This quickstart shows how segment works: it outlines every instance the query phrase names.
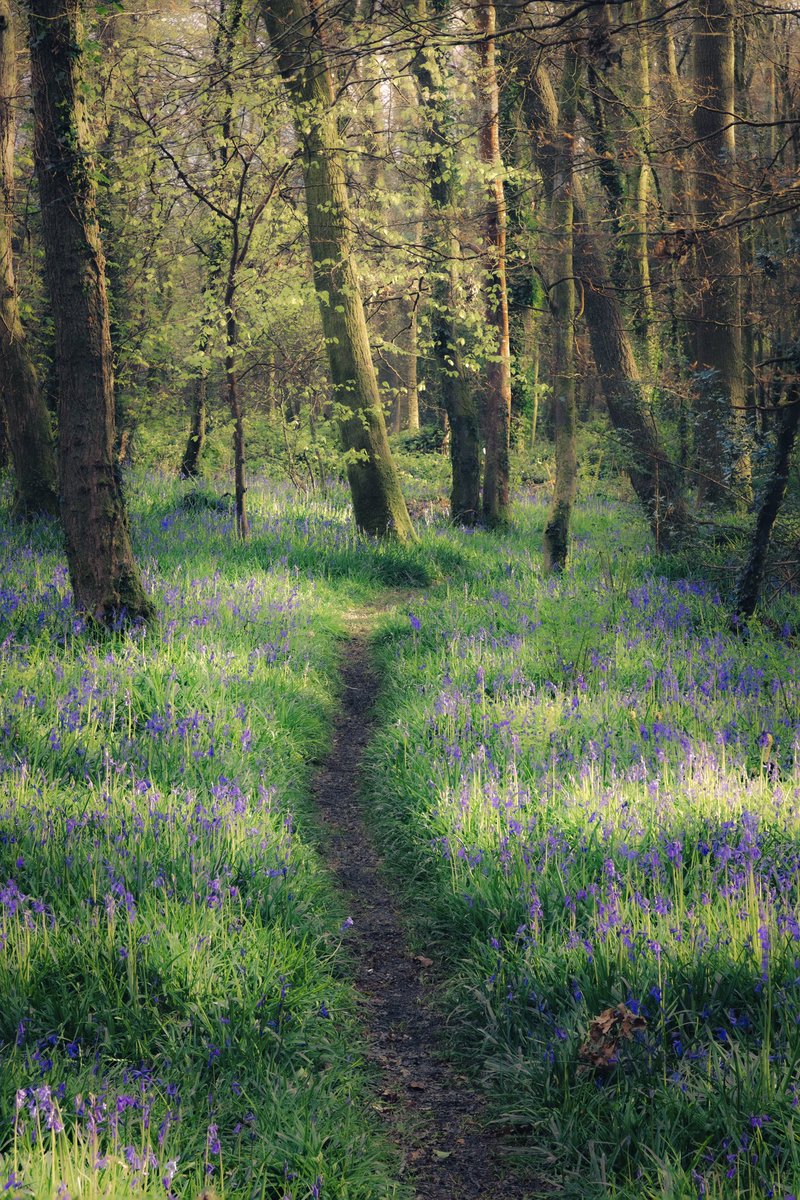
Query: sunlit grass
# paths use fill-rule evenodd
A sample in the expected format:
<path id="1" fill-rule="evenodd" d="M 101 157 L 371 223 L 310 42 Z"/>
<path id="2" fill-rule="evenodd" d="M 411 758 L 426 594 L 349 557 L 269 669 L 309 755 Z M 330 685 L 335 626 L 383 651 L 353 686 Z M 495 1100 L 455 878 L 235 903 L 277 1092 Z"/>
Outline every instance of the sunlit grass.
<path id="1" fill-rule="evenodd" d="M 520 511 L 517 529 L 494 546 L 497 570 L 439 591 L 385 626 L 378 645 L 387 686 L 369 783 L 379 796 L 378 820 L 427 949 L 449 964 L 447 1011 L 461 1051 L 478 1052 L 500 1124 L 518 1132 L 520 1150 L 562 1194 L 581 1196 L 787 1196 L 800 1187 L 796 1122 L 800 1053 L 800 679 L 793 639 L 799 624 L 796 602 L 784 602 L 778 636 L 755 624 L 746 643 L 729 635 L 726 600 L 700 579 L 666 581 L 651 570 L 636 522 L 623 506 L 596 504 L 582 510 L 572 568 L 559 582 L 539 574 L 540 508 Z M 594 1015 L 621 1002 L 647 1018 L 646 1032 L 620 1048 L 619 1063 L 607 1073 L 578 1071 L 578 1052 Z M 472 552 L 480 556 L 486 535 L 475 535 Z"/>

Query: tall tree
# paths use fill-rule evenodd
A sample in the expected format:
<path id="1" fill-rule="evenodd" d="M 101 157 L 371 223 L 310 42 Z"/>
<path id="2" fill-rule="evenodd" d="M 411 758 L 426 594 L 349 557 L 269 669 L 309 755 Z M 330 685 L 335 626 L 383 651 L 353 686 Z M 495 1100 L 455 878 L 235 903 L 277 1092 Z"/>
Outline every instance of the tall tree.
<path id="1" fill-rule="evenodd" d="M 742 341 L 741 256 L 738 226 L 734 218 L 736 154 L 734 0 L 698 0 L 693 26 L 693 70 L 696 98 L 694 113 L 695 162 L 695 211 L 697 222 L 698 296 L 694 319 L 698 391 L 696 430 L 696 463 L 699 499 L 714 504 L 730 504 L 730 484 L 748 485 L 750 464 L 742 443 L 742 415 L 746 396 Z"/>
<path id="2" fill-rule="evenodd" d="M 0 402 L 5 408 L 9 441 L 16 479 L 16 508 L 24 514 L 48 513 L 55 516 L 58 512 L 58 483 L 56 462 L 49 417 L 21 322 L 13 256 L 15 104 L 17 100 L 17 53 L 13 17 L 8 0 L 0 0 L 0 373 Z"/>
<path id="3" fill-rule="evenodd" d="M 424 158 L 432 211 L 427 226 L 426 240 L 435 265 L 430 308 L 432 347 L 443 402 L 450 424 L 450 453 L 452 476 L 450 503 L 450 517 L 456 523 L 470 525 L 477 521 L 480 509 L 480 434 L 477 402 L 465 372 L 456 313 L 460 251 L 456 212 L 458 169 L 456 150 L 451 134 L 452 106 L 449 94 L 446 56 L 435 37 L 423 40 L 412 61 L 420 92 L 422 134 L 425 140 Z M 429 18 L 426 0 L 419 0 L 417 18 L 420 29 L 427 29 Z"/>
<path id="4" fill-rule="evenodd" d="M 56 364 L 59 392 L 61 507 L 69 569 L 76 606 L 100 622 L 152 616 L 153 609 L 145 593 L 132 552 L 126 510 L 114 460 L 114 386 L 104 259 L 97 220 L 95 185 L 85 126 L 82 48 L 78 0 L 28 0 L 35 132 L 34 152 L 41 202 L 47 280 L 56 331 Z"/>
<path id="5" fill-rule="evenodd" d="M 302 148 L 309 239 L 317 294 L 336 401 L 344 414 L 341 425 L 345 448 L 352 453 L 347 469 L 356 523 L 364 531 L 378 536 L 392 535 L 405 542 L 415 538 L 388 441 L 355 262 L 347 186 L 334 105 L 334 91 L 317 12 L 307 6 L 306 0 L 262 0 L 262 9 L 277 63 L 291 101 L 296 134 Z"/>
<path id="6" fill-rule="evenodd" d="M 483 495 L 483 518 L 489 526 L 501 524 L 508 519 L 510 499 L 511 362 L 506 260 L 507 216 L 499 135 L 500 123 L 499 106 L 500 102 L 496 60 L 496 15 L 493 0 L 477 0 L 476 19 L 479 36 L 478 49 L 479 155 L 484 168 L 486 189 L 484 229 L 488 260 L 487 279 L 487 322 L 495 334 L 496 346 L 486 370 L 485 438 L 486 448 Z"/>
<path id="7" fill-rule="evenodd" d="M 561 95 L 561 115 L 552 206 L 555 231 L 560 244 L 556 259 L 557 280 L 554 286 L 554 345 L 552 379 L 553 387 L 556 463 L 556 474 L 553 501 L 544 534 L 544 562 L 546 571 L 561 572 L 566 563 L 571 512 L 577 490 L 577 474 L 574 327 L 576 311 L 576 292 L 573 261 L 574 169 L 575 124 L 578 102 L 579 59 L 574 45 L 566 48 Z"/>

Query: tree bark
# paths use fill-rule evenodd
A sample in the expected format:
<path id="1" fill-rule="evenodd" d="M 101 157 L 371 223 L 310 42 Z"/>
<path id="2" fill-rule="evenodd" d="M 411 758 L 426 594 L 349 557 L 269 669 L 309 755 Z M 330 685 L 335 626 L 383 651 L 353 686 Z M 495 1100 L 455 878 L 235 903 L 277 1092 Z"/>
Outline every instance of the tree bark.
<path id="1" fill-rule="evenodd" d="M 736 165 L 734 5 L 733 0 L 699 0 L 693 28 L 693 75 L 697 95 L 694 116 L 698 286 L 697 306 L 694 314 L 698 396 L 695 455 L 698 478 L 698 500 L 712 504 L 731 506 L 731 486 L 749 488 L 749 458 L 743 443 L 743 424 L 740 414 L 745 403 L 744 365 L 742 339 L 741 258 L 738 227 L 732 224 Z"/>
<path id="2" fill-rule="evenodd" d="M 341 425 L 345 448 L 353 453 L 347 467 L 356 523 L 364 531 L 377 536 L 392 535 L 405 542 L 415 539 L 387 436 L 353 251 L 353 232 L 334 104 L 333 86 L 316 17 L 304 0 L 262 0 L 262 9 L 278 66 L 292 103 L 296 133 L 302 147 L 309 237 L 316 289 L 336 401 L 343 414 Z"/>
<path id="3" fill-rule="evenodd" d="M 575 47 L 567 46 L 562 84 L 560 134 L 552 209 L 555 233 L 561 244 L 556 263 L 557 280 L 554 291 L 554 314 L 555 322 L 552 387 L 554 404 L 556 474 L 553 501 L 544 534 L 544 567 L 547 572 L 560 573 L 566 565 L 571 514 L 577 488 L 576 408 L 575 383 L 574 326 L 576 312 L 573 256 L 574 174 L 574 147 L 578 94 L 579 62 Z"/>
<path id="4" fill-rule="evenodd" d="M 733 626 L 739 632 L 744 622 L 753 615 L 762 586 L 771 533 L 785 496 L 789 475 L 791 457 L 800 423 L 800 387 L 796 382 L 790 389 L 786 403 L 780 407 L 776 428 L 775 451 L 772 470 L 761 498 L 747 562 L 738 581 L 734 606 Z"/>
<path id="5" fill-rule="evenodd" d="M 199 461 L 205 445 L 207 425 L 207 378 L 204 372 L 196 379 L 192 397 L 192 417 L 191 426 L 183 454 L 179 471 L 180 478 L 193 479 L 199 475 Z"/>
<path id="6" fill-rule="evenodd" d="M 428 41 L 421 46 L 412 63 L 419 87 L 423 134 L 427 144 L 425 160 L 432 214 L 426 239 L 432 255 L 440 261 L 433 280 L 430 312 L 433 353 L 445 411 L 449 424 L 449 445 L 452 475 L 450 513 L 453 522 L 469 526 L 477 521 L 480 509 L 480 437 L 477 404 L 463 365 L 456 311 L 458 284 L 459 241 L 456 221 L 457 161 L 450 135 L 450 107 L 443 51 Z M 428 19 L 426 0 L 420 0 L 418 7 L 418 26 L 425 29 Z"/>
<path id="7" fill-rule="evenodd" d="M 486 375 L 485 437 L 486 449 L 482 511 L 484 520 L 491 527 L 508 521 L 510 501 L 511 361 L 506 266 L 507 216 L 499 138 L 499 90 L 497 78 L 495 42 L 496 18 L 493 0 L 478 0 L 476 11 L 477 26 L 480 34 L 478 78 L 479 116 L 479 157 L 485 169 L 487 190 L 484 224 L 484 235 L 488 253 L 487 287 L 487 323 L 496 336 L 496 353 L 487 365 Z"/>
<path id="8" fill-rule="evenodd" d="M 234 488 L 236 525 L 238 536 L 243 540 L 247 540 L 250 530 L 246 501 L 245 450 L 243 415 L 239 393 L 236 363 L 236 355 L 238 340 L 238 321 L 236 304 L 238 253 L 238 241 L 234 239 L 231 254 L 230 266 L 225 298 L 226 344 L 225 360 L 226 390 L 228 407 L 234 422 L 233 444 L 234 454 Z"/>
<path id="9" fill-rule="evenodd" d="M 20 317 L 13 258 L 14 145 L 16 124 L 14 110 L 17 97 L 17 71 L 14 26 L 9 0 L 0 0 L 0 390 L 7 418 L 7 428 L 16 482 L 15 510 L 24 515 L 58 514 L 58 476 L 49 415 L 28 349 Z"/>
<path id="10" fill-rule="evenodd" d="M 40 194 L 47 278 L 56 332 L 55 356 L 59 391 L 61 510 L 69 569 L 76 607 L 102 623 L 151 617 L 154 612 L 143 588 L 131 547 L 126 511 L 114 460 L 114 387 L 104 260 L 97 221 L 95 189 L 86 138 L 82 78 L 82 60 L 78 0 L 29 0 L 35 162 Z"/>

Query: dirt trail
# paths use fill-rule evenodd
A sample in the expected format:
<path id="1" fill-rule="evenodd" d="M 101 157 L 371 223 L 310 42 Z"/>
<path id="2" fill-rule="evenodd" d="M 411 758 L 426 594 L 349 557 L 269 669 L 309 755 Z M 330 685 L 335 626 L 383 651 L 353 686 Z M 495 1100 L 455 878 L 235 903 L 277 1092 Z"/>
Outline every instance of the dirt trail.
<path id="1" fill-rule="evenodd" d="M 365 999 L 366 1031 L 371 1057 L 381 1073 L 382 1087 L 379 1102 L 392 1139 L 402 1155 L 402 1180 L 412 1186 L 418 1200 L 522 1200 L 529 1194 L 523 1181 L 503 1164 L 499 1141 L 481 1128 L 482 1099 L 441 1060 L 441 1022 L 426 1000 L 425 964 L 413 960 L 407 948 L 396 900 L 383 881 L 380 857 L 364 823 L 361 804 L 361 762 L 373 728 L 372 709 L 379 682 L 370 658 L 369 637 L 382 607 L 348 613 L 349 638 L 343 645 L 341 667 L 344 687 L 330 754 L 317 775 L 314 794 L 327 834 L 327 860 L 348 900 L 353 923 L 349 945 L 356 960 L 356 984 Z"/>

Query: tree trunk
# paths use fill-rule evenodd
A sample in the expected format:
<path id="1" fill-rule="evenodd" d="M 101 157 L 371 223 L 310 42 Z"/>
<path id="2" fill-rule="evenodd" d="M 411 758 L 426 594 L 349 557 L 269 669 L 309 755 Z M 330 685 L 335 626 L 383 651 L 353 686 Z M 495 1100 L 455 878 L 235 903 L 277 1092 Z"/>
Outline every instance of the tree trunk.
<path id="1" fill-rule="evenodd" d="M 740 630 L 743 622 L 753 615 L 761 589 L 772 528 L 782 505 L 788 482 L 791 457 L 800 421 L 800 388 L 796 383 L 790 388 L 787 403 L 781 406 L 776 427 L 776 440 L 773 467 L 760 502 L 748 559 L 737 584 L 733 623 L 735 629 Z"/>
<path id="2" fill-rule="evenodd" d="M 635 48 L 636 90 L 635 102 L 638 108 L 637 135 L 634 140 L 638 159 L 634 173 L 633 186 L 634 227 L 631 242 L 631 255 L 636 268 L 637 300 L 635 310 L 634 327 L 644 347 L 650 376 L 654 377 L 658 368 L 659 346 L 656 332 L 648 240 L 648 210 L 652 176 L 651 159 L 653 155 L 651 119 L 651 96 L 648 0 L 634 0 L 634 15 L 638 25 L 638 44 Z"/>
<path id="3" fill-rule="evenodd" d="M 419 432 L 420 426 L 418 380 L 418 321 L 416 296 L 409 314 L 408 328 L 407 333 L 406 360 L 404 366 L 404 385 L 406 397 L 406 426 L 409 432 Z"/>
<path id="4" fill-rule="evenodd" d="M 736 155 L 734 57 L 734 0 L 699 0 L 693 31 L 693 74 L 697 94 L 694 115 L 698 285 L 697 307 L 694 315 L 698 397 L 695 452 L 699 500 L 713 504 L 731 505 L 731 486 L 749 487 L 749 458 L 744 446 L 741 414 L 745 401 L 741 295 L 741 258 L 738 227 L 730 222 L 733 216 Z"/>
<path id="5" fill-rule="evenodd" d="M 304 0 L 262 0 L 262 8 L 279 68 L 292 103 L 298 140 L 302 146 L 309 235 L 315 283 L 336 401 L 343 414 L 341 424 L 345 448 L 353 453 L 347 468 L 357 527 L 373 535 L 392 535 L 405 542 L 415 539 L 387 436 L 353 252 L 353 233 L 330 74 L 316 18 Z"/>
<path id="6" fill-rule="evenodd" d="M 12 240 L 13 226 L 15 119 L 13 106 L 17 101 L 17 66 L 13 18 L 8 0 L 0 0 L 0 373 L 0 388 L 7 418 L 7 428 L 16 481 L 15 509 L 25 515 L 58 514 L 58 477 L 49 416 L 28 349 L 20 317 L 14 269 Z"/>
<path id="7" fill-rule="evenodd" d="M 249 535 L 249 522 L 246 503 L 245 450 L 243 416 L 239 394 L 236 366 L 236 354 L 238 339 L 238 323 L 236 307 L 236 267 L 238 256 L 238 243 L 234 240 L 231 255 L 230 268 L 225 298 L 226 342 L 225 367 L 227 404 L 234 422 L 233 444 L 234 454 L 234 486 L 237 535 L 244 541 Z"/>
<path id="8" fill-rule="evenodd" d="M 479 158 L 485 169 L 487 186 L 484 231 L 488 254 L 487 287 L 487 324 L 495 331 L 496 353 L 487 365 L 486 374 L 485 440 L 486 452 L 482 511 L 485 522 L 491 527 L 507 522 L 510 506 L 510 459 L 511 381 L 509 322 L 506 276 L 506 247 L 507 217 L 499 139 L 499 91 L 497 79 L 495 49 L 495 9 L 493 0 L 478 0 L 476 15 L 478 30 L 480 34 L 478 75 L 479 121 Z"/>
<path id="9" fill-rule="evenodd" d="M 628 475 L 653 531 L 657 546 L 667 547 L 686 533 L 690 523 L 681 491 L 679 474 L 665 453 L 644 399 L 643 390 L 616 291 L 611 284 L 606 266 L 595 244 L 595 236 L 588 226 L 581 179 L 576 175 L 573 182 L 573 264 L 596 367 L 613 427 L 626 452 Z M 546 70 L 539 65 L 526 82 L 530 94 L 527 109 L 534 122 L 534 151 L 545 181 L 554 178 L 554 154 L 558 141 L 558 104 Z"/>
<path id="10" fill-rule="evenodd" d="M 557 281 L 554 291 L 555 324 L 552 386 L 554 405 L 556 474 L 553 501 L 544 535 L 544 567 L 546 572 L 562 572 L 566 564 L 571 514 L 577 487 L 576 417 L 574 348 L 575 288 L 573 257 L 573 211 L 575 122 L 577 113 L 579 62 L 575 46 L 568 46 L 565 52 L 564 73 L 562 86 L 560 134 L 552 209 L 555 233 L 560 242 L 556 265 Z"/>
<path id="11" fill-rule="evenodd" d="M 204 373 L 196 380 L 192 398 L 192 420 L 191 427 L 183 454 L 179 471 L 180 477 L 186 479 L 195 479 L 199 474 L 199 461 L 205 445 L 207 425 L 207 378 Z"/>
<path id="12" fill-rule="evenodd" d="M 450 513 L 453 522 L 469 526 L 477 522 L 480 506 L 480 437 L 477 404 L 464 369 L 459 341 L 459 330 L 455 313 L 458 290 L 459 242 L 455 214 L 457 183 L 457 158 L 450 137 L 450 106 L 443 54 L 434 44 L 426 43 L 411 63 L 419 85 L 423 135 L 426 143 L 425 163 L 433 217 L 427 224 L 427 241 L 432 257 L 441 259 L 432 283 L 431 314 L 432 350 L 440 383 L 442 400 L 449 425 L 449 445 L 452 475 Z M 418 7 L 419 27 L 425 28 L 428 18 L 426 0 L 420 0 Z"/>
<path id="13" fill-rule="evenodd" d="M 133 556 L 125 507 L 114 460 L 114 388 L 104 261 L 97 220 L 92 165 L 88 155 L 83 104 L 82 60 L 77 0 L 30 0 L 30 45 L 35 132 L 34 153 L 40 194 L 47 278 L 56 332 L 55 354 L 59 391 L 61 510 L 69 569 L 76 607 L 99 622 L 152 617 L 153 609 L 145 594 Z"/>

